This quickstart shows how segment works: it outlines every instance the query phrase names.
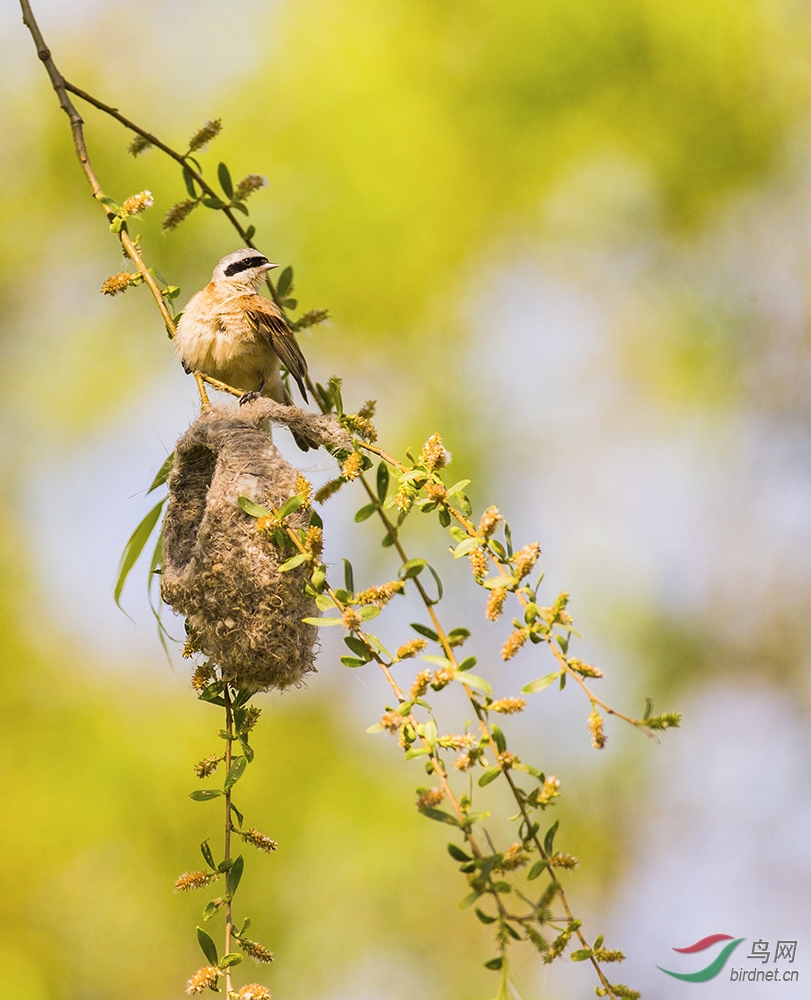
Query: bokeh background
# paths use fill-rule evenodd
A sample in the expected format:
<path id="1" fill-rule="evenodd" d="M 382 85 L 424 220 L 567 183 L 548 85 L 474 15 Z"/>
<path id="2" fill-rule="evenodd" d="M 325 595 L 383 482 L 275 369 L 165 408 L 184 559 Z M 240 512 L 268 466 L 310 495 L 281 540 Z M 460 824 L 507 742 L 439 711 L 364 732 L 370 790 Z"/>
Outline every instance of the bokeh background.
<path id="1" fill-rule="evenodd" d="M 439 4 L 425 0 L 246 0 L 238 5 L 208 0 L 38 0 L 39 23 L 64 75 L 180 148 L 206 118 L 223 117 L 224 133 L 202 158 L 270 179 L 250 203 L 261 247 L 294 270 L 301 308 L 329 307 L 332 322 L 301 337 L 315 377 L 343 376 L 349 406 L 378 398 L 381 439 L 394 452 L 440 431 L 478 509 L 496 501 L 522 541 L 541 539 L 549 598 L 567 588 L 584 641 L 579 654 L 605 669 L 604 695 L 621 709 L 683 710 L 685 726 L 656 745 L 609 722 L 607 749 L 591 750 L 579 692 L 546 690 L 512 726 L 518 751 L 563 780 L 559 845 L 582 858 L 568 893 L 591 938 L 601 931 L 629 957 L 614 977 L 654 997 L 683 997 L 700 988 L 664 976 L 655 965 L 692 971 L 699 965 L 671 952 L 711 933 L 797 942 L 798 996 L 811 972 L 811 837 L 808 610 L 811 593 L 811 227 L 811 15 L 796 0 L 516 0 Z M 172 896 L 173 878 L 200 863 L 196 844 L 219 829 L 219 810 L 189 801 L 193 762 L 211 751 L 217 713 L 194 700 L 186 661 L 164 658 L 144 595 L 146 567 L 137 567 L 118 612 L 111 595 L 119 554 L 150 502 L 144 488 L 196 411 L 194 384 L 182 374 L 145 290 L 104 298 L 98 288 L 123 262 L 76 164 L 68 129 L 12 0 L 0 8 L 0 295 L 0 461 L 1 844 L 0 999 L 176 998 L 200 959 L 193 933 L 203 899 Z M 446 832 L 416 815 L 412 789 L 425 778 L 385 737 L 365 735 L 387 698 L 377 676 L 343 668 L 330 635 L 308 688 L 264 699 L 254 764 L 239 791 L 243 812 L 281 843 L 277 856 L 252 855 L 244 896 L 256 936 L 278 955 L 264 978 L 277 998 L 317 1000 L 484 1000 L 496 992 L 487 929 L 456 907 L 467 889 L 444 851 Z M 157 201 L 140 226 L 145 257 L 186 297 L 207 281 L 214 262 L 237 245 L 217 214 L 199 210 L 175 233 L 160 235 L 161 215 L 184 194 L 178 170 L 154 151 L 132 160 L 122 128 L 87 108 L 87 145 L 106 192 L 120 199 L 148 187 Z M 475 629 L 471 650 L 501 695 L 551 668 L 533 647 L 505 666 L 496 654 L 509 626 L 484 622 L 481 597 L 446 556 L 444 540 L 415 524 L 408 548 L 434 556 L 451 589 L 442 616 Z M 350 555 L 364 584 L 395 574 L 375 528 L 351 522 L 361 497 L 346 490 L 324 509 L 331 562 Z M 567 961 L 546 969 L 529 950 L 515 953 L 515 996 L 571 998 L 592 994 L 592 973 Z M 702 987 L 706 997 L 771 995 L 772 985 L 728 983 L 726 974 Z M 383 633 L 402 642 L 419 609 L 397 599 Z M 281 430 L 278 443 L 317 482 L 332 475 L 328 459 L 301 457 Z"/>

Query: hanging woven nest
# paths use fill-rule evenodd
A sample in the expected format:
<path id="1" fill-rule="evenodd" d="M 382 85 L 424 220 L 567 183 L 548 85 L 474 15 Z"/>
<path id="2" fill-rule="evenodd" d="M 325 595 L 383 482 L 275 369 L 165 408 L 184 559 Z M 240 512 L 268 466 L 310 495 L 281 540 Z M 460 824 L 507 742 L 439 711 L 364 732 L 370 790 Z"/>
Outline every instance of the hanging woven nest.
<path id="1" fill-rule="evenodd" d="M 331 418 L 317 417 L 293 407 L 285 407 L 263 398 L 241 407 L 213 408 L 204 412 L 177 442 L 173 469 L 168 479 L 169 501 L 163 525 L 163 560 L 161 584 L 162 599 L 185 618 L 192 646 L 220 667 L 225 678 L 236 686 L 253 690 L 281 689 L 298 684 L 314 667 L 317 629 L 301 620 L 318 614 L 314 600 L 302 591 L 308 572 L 306 565 L 281 574 L 277 566 L 291 556 L 256 527 L 256 519 L 243 511 L 238 502 L 240 495 L 269 508 L 278 508 L 296 492 L 297 471 L 276 450 L 269 431 L 270 419 L 286 423 L 304 436 L 338 448 L 350 446 L 346 434 Z M 292 528 L 306 527 L 308 514 L 300 508 L 287 521 Z"/>

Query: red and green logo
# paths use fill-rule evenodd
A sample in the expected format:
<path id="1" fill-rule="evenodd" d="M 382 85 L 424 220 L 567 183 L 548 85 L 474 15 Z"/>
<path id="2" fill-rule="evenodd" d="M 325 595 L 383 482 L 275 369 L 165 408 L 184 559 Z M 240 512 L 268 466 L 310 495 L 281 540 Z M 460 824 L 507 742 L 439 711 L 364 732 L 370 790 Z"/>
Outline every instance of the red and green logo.
<path id="1" fill-rule="evenodd" d="M 717 976 L 721 971 L 732 953 L 745 938 L 732 939 L 732 935 L 720 934 L 713 934 L 701 939 L 689 947 L 673 949 L 674 951 L 685 954 L 692 954 L 702 952 L 722 941 L 729 941 L 712 961 L 704 968 L 692 973 L 677 973 L 657 966 L 660 970 L 673 977 L 688 982 L 705 982 Z"/>

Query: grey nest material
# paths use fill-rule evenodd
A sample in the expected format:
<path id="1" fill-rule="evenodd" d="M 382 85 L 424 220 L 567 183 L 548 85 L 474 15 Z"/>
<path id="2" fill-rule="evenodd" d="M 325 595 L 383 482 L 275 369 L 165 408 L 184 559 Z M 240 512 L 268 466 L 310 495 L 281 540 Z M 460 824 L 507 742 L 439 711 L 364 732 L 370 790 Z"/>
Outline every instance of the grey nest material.
<path id="1" fill-rule="evenodd" d="M 220 667 L 226 680 L 238 687 L 253 690 L 281 689 L 300 684 L 306 673 L 313 672 L 317 629 L 301 620 L 318 614 L 314 600 L 302 591 L 308 572 L 306 564 L 281 574 L 277 567 L 291 555 L 256 528 L 256 519 L 243 511 L 237 501 L 241 495 L 267 507 L 278 508 L 295 493 L 297 472 L 276 450 L 269 431 L 270 420 L 286 423 L 304 436 L 340 448 L 350 447 L 348 436 L 332 418 L 317 416 L 261 398 L 241 407 L 213 408 L 202 413 L 176 444 L 174 466 L 168 480 L 169 500 L 163 526 L 162 599 L 177 612 L 185 615 L 192 646 Z M 306 527 L 309 516 L 301 509 L 289 517 L 290 527 Z"/>

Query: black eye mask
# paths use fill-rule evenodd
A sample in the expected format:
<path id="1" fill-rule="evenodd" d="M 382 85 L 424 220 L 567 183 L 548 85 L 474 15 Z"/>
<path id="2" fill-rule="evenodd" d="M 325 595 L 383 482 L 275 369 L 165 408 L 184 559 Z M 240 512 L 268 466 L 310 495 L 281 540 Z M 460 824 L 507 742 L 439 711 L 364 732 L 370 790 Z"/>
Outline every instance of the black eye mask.
<path id="1" fill-rule="evenodd" d="M 230 277 L 245 270 L 263 265 L 268 263 L 267 257 L 257 256 L 242 259 L 231 264 L 225 269 L 225 276 Z"/>

